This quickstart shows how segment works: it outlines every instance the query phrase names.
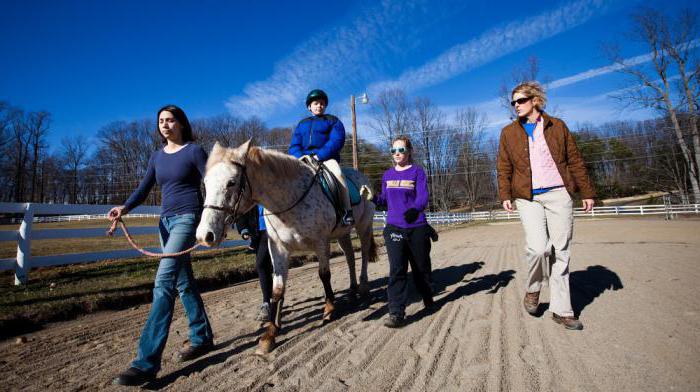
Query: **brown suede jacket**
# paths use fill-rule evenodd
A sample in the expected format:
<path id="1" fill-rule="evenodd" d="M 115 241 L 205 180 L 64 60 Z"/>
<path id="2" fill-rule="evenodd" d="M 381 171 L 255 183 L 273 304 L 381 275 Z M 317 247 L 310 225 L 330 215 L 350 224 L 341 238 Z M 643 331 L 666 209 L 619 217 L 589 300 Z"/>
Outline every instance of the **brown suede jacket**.
<path id="1" fill-rule="evenodd" d="M 532 187 L 528 137 L 521 123 L 517 119 L 502 129 L 499 146 L 497 164 L 499 195 L 501 202 L 518 198 L 532 200 Z M 544 123 L 544 136 L 553 159 L 564 182 L 567 191 L 572 195 L 579 189 L 583 199 L 596 198 L 595 190 L 588 176 L 584 162 L 576 146 L 575 141 L 565 123 L 561 120 L 542 113 L 542 119 Z"/>

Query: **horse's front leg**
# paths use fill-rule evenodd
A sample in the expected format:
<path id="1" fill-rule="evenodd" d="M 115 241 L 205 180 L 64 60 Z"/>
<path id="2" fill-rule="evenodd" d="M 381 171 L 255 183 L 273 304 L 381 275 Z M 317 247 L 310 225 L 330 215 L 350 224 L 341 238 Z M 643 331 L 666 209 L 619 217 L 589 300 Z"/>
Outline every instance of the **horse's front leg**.
<path id="1" fill-rule="evenodd" d="M 356 271 L 355 262 L 355 256 L 352 244 L 350 235 L 341 237 L 337 240 L 345 256 L 348 267 L 350 280 L 350 294 L 356 298 L 358 294 L 358 287 Z"/>
<path id="2" fill-rule="evenodd" d="M 325 323 L 332 320 L 333 312 L 335 308 L 334 303 L 334 295 L 331 284 L 331 275 L 329 262 L 330 250 L 330 243 L 326 240 L 321 242 L 317 251 L 317 254 L 319 262 L 319 276 L 323 284 L 325 297 L 325 302 L 323 314 L 323 322 Z"/>
<path id="3" fill-rule="evenodd" d="M 267 325 L 266 330 L 260 337 L 256 354 L 267 354 L 275 348 L 275 339 L 281 329 L 281 317 L 288 274 L 288 259 L 289 253 L 280 245 L 276 245 L 268 238 L 270 251 L 273 267 L 273 287 L 272 296 L 269 309 L 269 321 Z"/>

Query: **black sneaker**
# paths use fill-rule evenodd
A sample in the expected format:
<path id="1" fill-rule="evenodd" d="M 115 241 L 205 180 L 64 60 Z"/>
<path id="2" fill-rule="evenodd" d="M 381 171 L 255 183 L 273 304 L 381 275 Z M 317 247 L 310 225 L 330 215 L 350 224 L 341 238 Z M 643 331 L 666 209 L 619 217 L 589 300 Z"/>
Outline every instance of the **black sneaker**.
<path id="1" fill-rule="evenodd" d="M 403 316 L 393 315 L 390 314 L 388 318 L 385 322 L 384 325 L 389 328 L 399 328 L 403 326 L 405 322 L 405 321 Z"/>
<path id="2" fill-rule="evenodd" d="M 137 368 L 131 367 L 118 375 L 113 381 L 113 385 L 134 386 L 139 386 L 152 381 L 155 379 L 155 374 L 145 372 Z"/>
<path id="3" fill-rule="evenodd" d="M 342 221 L 342 225 L 347 226 L 351 226 L 355 224 L 355 221 L 353 215 L 353 210 L 352 209 L 348 210 L 347 210 L 341 220 Z"/>
<path id="4" fill-rule="evenodd" d="M 194 346 L 190 346 L 186 349 L 179 352 L 178 356 L 179 362 L 184 362 L 192 360 L 206 354 L 214 349 L 213 343 L 208 343 L 206 344 L 198 345 Z"/>
<path id="5" fill-rule="evenodd" d="M 432 297 L 425 299 L 424 297 L 423 301 L 424 305 L 424 309 L 425 309 L 430 312 L 435 311 L 437 308 L 437 306 L 434 301 Z"/>

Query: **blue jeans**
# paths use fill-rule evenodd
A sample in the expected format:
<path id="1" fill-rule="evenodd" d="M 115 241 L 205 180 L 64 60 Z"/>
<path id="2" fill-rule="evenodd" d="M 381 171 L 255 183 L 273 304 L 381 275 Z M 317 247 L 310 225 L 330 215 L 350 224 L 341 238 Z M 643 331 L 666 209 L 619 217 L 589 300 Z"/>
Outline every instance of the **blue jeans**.
<path id="1" fill-rule="evenodd" d="M 157 373 L 160 369 L 162 354 L 168 337 L 176 296 L 178 292 L 189 321 L 190 333 L 190 341 L 192 346 L 213 343 L 213 333 L 205 309 L 194 278 L 189 254 L 173 258 L 161 258 L 156 276 L 153 292 L 153 303 L 139 341 L 137 358 L 133 361 L 131 366 L 150 373 Z M 159 227 L 161 245 L 164 253 L 171 253 L 181 251 L 193 245 L 195 241 L 195 232 L 200 216 L 193 214 L 182 214 L 173 216 L 160 218 Z"/>

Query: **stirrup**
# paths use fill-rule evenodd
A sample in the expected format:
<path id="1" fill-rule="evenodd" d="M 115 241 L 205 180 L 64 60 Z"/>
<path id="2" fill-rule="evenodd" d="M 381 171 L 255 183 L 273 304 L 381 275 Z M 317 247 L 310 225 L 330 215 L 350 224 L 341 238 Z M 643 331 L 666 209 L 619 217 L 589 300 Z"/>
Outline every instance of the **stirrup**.
<path id="1" fill-rule="evenodd" d="M 346 211 L 345 212 L 341 220 L 341 223 L 345 226 L 351 226 L 355 224 L 355 221 L 353 216 L 353 212 L 351 209 Z"/>

